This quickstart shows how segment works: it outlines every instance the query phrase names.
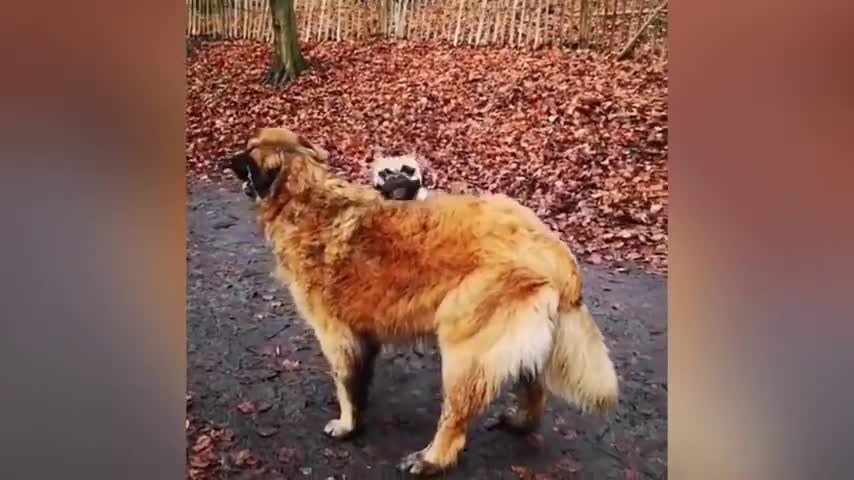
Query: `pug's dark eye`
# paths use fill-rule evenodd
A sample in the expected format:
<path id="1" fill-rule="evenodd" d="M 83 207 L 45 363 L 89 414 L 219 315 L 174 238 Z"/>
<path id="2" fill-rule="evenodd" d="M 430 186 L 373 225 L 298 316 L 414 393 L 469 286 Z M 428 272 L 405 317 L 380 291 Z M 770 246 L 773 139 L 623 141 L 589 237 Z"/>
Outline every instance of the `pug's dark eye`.
<path id="1" fill-rule="evenodd" d="M 415 170 L 412 166 L 405 165 L 401 167 L 401 172 L 409 176 L 411 176 L 415 174 Z"/>
<path id="2" fill-rule="evenodd" d="M 380 178 L 385 179 L 386 179 L 386 177 L 392 173 L 390 169 L 387 168 L 382 170 L 379 173 Z"/>

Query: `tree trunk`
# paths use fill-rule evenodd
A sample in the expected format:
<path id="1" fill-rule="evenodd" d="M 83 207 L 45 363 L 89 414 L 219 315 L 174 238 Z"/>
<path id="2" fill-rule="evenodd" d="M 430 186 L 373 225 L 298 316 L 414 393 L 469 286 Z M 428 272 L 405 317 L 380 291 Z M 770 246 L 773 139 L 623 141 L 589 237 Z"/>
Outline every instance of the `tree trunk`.
<path id="1" fill-rule="evenodd" d="M 299 48 L 296 21 L 293 0 L 269 0 L 270 10 L 274 40 L 274 50 L 272 55 L 271 66 L 267 76 L 267 81 L 274 84 L 280 84 L 287 81 L 296 79 L 301 72 L 306 69 L 308 65 Z"/>

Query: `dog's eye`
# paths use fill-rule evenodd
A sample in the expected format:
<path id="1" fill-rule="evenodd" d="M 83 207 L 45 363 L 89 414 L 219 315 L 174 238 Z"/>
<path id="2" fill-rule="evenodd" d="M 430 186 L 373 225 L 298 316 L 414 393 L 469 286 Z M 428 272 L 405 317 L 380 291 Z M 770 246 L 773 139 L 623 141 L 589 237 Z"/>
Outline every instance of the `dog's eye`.
<path id="1" fill-rule="evenodd" d="M 384 179 L 389 175 L 392 173 L 390 169 L 387 168 L 382 170 L 379 173 L 380 178 Z"/>
<path id="2" fill-rule="evenodd" d="M 409 176 L 413 175 L 415 174 L 415 170 L 412 166 L 405 165 L 401 167 L 401 172 Z"/>

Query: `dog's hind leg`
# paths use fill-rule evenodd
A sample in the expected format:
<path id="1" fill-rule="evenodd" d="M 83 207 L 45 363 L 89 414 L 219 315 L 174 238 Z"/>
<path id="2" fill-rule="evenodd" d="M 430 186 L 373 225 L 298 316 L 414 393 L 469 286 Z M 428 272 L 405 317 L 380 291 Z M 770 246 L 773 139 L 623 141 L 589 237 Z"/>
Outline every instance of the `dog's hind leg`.
<path id="1" fill-rule="evenodd" d="M 558 292 L 531 275 L 519 272 L 503 278 L 505 283 L 488 290 L 487 295 L 472 295 L 467 292 L 449 300 L 450 310 L 463 318 L 441 317 L 438 337 L 442 358 L 444 402 L 436 433 L 431 443 L 423 450 L 410 454 L 401 461 L 399 468 L 410 473 L 429 474 L 446 469 L 456 463 L 459 453 L 465 445 L 467 425 L 472 418 L 483 413 L 506 380 L 517 379 L 522 394 L 519 398 L 524 414 L 519 423 L 521 427 L 535 428 L 542 416 L 546 398 L 540 378 L 552 347 L 553 325 L 550 319 L 555 313 L 558 297 Z M 477 300 L 474 306 L 462 302 L 471 299 Z"/>
<path id="2" fill-rule="evenodd" d="M 543 377 L 536 375 L 526 374 L 521 376 L 514 385 L 513 392 L 516 400 L 515 405 L 499 416 L 499 426 L 513 432 L 523 434 L 535 431 L 539 428 L 544 415 L 547 398 Z"/>
<path id="3" fill-rule="evenodd" d="M 467 351 L 466 344 L 452 347 L 444 346 L 442 350 L 442 366 L 444 397 L 442 409 L 436 432 L 433 439 L 427 447 L 404 457 L 397 468 L 413 474 L 428 475 L 444 470 L 456 463 L 459 453 L 465 445 L 467 428 L 470 420 L 484 412 L 497 393 L 499 385 L 495 384 L 482 365 Z"/>
<path id="4" fill-rule="evenodd" d="M 335 438 L 347 438 L 358 428 L 359 416 L 366 405 L 368 390 L 373 374 L 374 360 L 379 350 L 379 344 L 370 337 L 356 335 L 347 328 L 338 327 L 321 329 L 315 331 L 323 353 L 329 363 L 336 390 L 336 395 L 340 410 L 340 418 L 329 421 L 324 428 L 325 433 Z"/>

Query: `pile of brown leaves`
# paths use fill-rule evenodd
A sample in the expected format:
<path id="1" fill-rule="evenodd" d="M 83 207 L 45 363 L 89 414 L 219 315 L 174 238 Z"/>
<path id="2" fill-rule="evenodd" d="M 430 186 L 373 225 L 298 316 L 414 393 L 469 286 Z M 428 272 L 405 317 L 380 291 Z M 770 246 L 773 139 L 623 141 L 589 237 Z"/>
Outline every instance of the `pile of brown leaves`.
<path id="1" fill-rule="evenodd" d="M 330 150 L 333 169 L 353 180 L 363 181 L 371 152 L 396 153 L 415 152 L 430 162 L 434 188 L 444 189 L 461 180 L 477 190 L 509 194 L 534 210 L 562 235 L 581 259 L 597 264 L 639 264 L 653 271 L 667 271 L 667 65 L 649 57 L 622 64 L 593 53 L 568 53 L 549 49 L 532 52 L 509 50 L 439 47 L 431 45 L 399 43 L 330 43 L 308 46 L 304 52 L 313 65 L 301 78 L 279 90 L 262 84 L 270 50 L 266 45 L 240 41 L 203 44 L 188 62 L 187 147 L 188 174 L 195 179 L 213 179 L 223 174 L 215 160 L 242 147 L 254 128 L 285 124 Z"/>
<path id="2" fill-rule="evenodd" d="M 187 478 L 193 480 L 220 477 L 226 468 L 226 451 L 232 445 L 234 440 L 233 433 L 227 430 L 216 428 L 210 425 L 200 424 L 188 418 L 185 427 L 187 438 Z"/>
<path id="3" fill-rule="evenodd" d="M 187 440 L 187 470 L 185 478 L 189 480 L 203 480 L 224 478 L 235 472 L 256 473 L 261 474 L 266 471 L 256 456 L 246 449 L 238 449 L 233 432 L 227 428 L 196 419 L 190 413 L 192 402 L 192 396 L 187 394 L 187 408 L 188 412 L 185 421 L 185 432 Z"/>

